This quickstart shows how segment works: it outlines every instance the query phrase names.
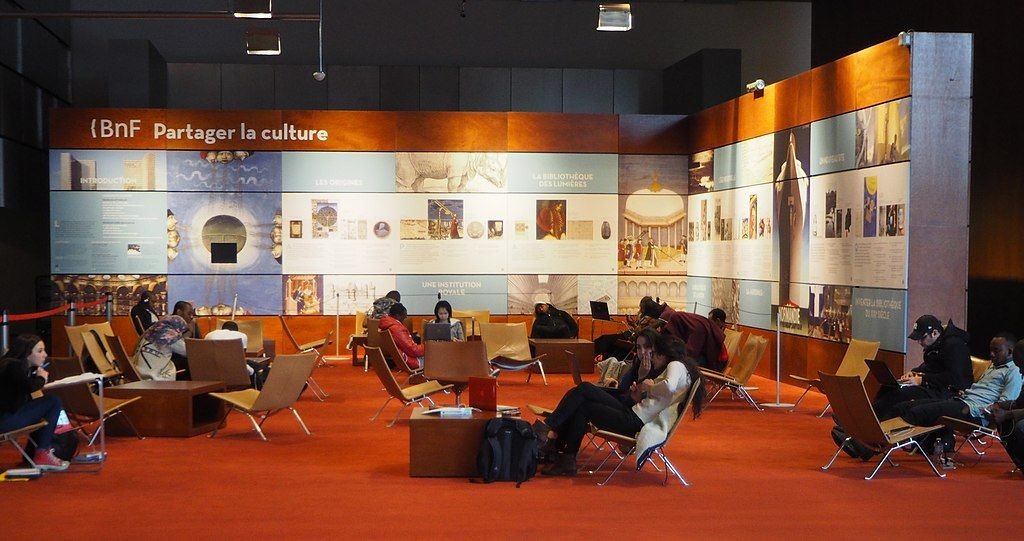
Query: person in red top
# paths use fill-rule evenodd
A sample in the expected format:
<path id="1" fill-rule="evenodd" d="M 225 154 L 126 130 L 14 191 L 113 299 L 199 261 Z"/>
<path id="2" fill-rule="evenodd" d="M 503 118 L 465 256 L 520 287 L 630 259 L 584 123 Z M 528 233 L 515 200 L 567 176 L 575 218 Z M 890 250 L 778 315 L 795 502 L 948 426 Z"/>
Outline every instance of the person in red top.
<path id="1" fill-rule="evenodd" d="M 411 333 L 405 326 L 403 322 L 407 316 L 407 309 L 400 303 L 395 303 L 389 310 L 389 314 L 381 318 L 379 325 L 379 330 L 389 332 L 399 351 L 404 356 L 403 360 L 409 368 L 415 370 L 421 368 L 424 351 L 424 346 L 415 342 L 412 337 Z"/>
<path id="2" fill-rule="evenodd" d="M 667 303 L 659 303 L 647 295 L 640 302 L 641 312 L 646 316 L 663 320 L 662 331 L 682 339 L 687 345 L 687 354 L 696 361 L 700 366 L 717 370 L 724 366 L 729 361 L 724 345 L 725 312 L 717 307 L 709 313 L 710 319 L 698 314 L 676 311 L 669 307 Z"/>

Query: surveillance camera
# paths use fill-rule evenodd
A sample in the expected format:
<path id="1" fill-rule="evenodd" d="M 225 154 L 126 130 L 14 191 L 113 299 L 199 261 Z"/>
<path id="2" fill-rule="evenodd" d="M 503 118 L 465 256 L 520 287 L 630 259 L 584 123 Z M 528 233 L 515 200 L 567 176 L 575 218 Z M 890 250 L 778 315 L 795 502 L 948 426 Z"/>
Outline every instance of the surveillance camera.
<path id="1" fill-rule="evenodd" d="M 758 79 L 748 84 L 747 83 L 746 88 L 747 92 L 752 92 L 764 90 L 765 86 L 765 83 L 763 79 Z"/>
<path id="2" fill-rule="evenodd" d="M 326 73 L 322 71 L 315 71 L 313 74 L 313 78 L 317 81 L 323 81 L 326 77 Z"/>

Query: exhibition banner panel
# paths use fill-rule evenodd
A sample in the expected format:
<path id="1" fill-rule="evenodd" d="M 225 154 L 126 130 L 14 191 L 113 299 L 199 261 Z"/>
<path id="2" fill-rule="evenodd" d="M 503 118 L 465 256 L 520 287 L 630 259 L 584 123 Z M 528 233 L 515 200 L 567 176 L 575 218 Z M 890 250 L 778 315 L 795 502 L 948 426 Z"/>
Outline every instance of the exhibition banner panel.
<path id="1" fill-rule="evenodd" d="M 774 133 L 773 170 L 773 176 L 776 181 L 804 178 L 808 177 L 810 154 L 810 125 L 804 125 Z"/>
<path id="2" fill-rule="evenodd" d="M 851 308 L 854 288 L 842 285 L 823 285 L 811 284 L 809 288 L 808 317 L 809 321 L 808 336 L 838 342 L 849 342 L 854 333 Z"/>
<path id="3" fill-rule="evenodd" d="M 898 352 L 906 352 L 907 294 L 904 290 L 859 288 L 853 288 L 852 315 L 853 337 L 859 339 L 880 341 L 882 349 Z"/>
<path id="4" fill-rule="evenodd" d="M 811 124 L 810 159 L 810 174 L 816 175 L 852 169 L 856 167 L 856 112 L 851 112 L 839 116 L 818 121 Z"/>
<path id="5" fill-rule="evenodd" d="M 609 314 L 619 314 L 619 306 L 617 298 L 617 275 L 578 275 L 578 289 L 576 313 L 582 315 L 591 315 L 590 301 L 599 301 L 608 303 Z"/>
<path id="6" fill-rule="evenodd" d="M 713 190 L 725 190 L 739 187 L 772 182 L 775 177 L 772 173 L 774 140 L 773 134 L 768 134 L 716 149 L 713 162 L 714 180 Z"/>
<path id="7" fill-rule="evenodd" d="M 616 231 L 617 195 L 574 195 L 554 194 L 544 196 L 520 195 L 509 195 L 507 201 L 512 230 L 508 250 L 508 262 L 509 272 L 519 273 L 616 274 Z"/>
<path id="8" fill-rule="evenodd" d="M 507 276 L 508 286 L 507 314 L 513 315 L 534 314 L 536 303 L 548 303 L 560 309 L 570 313 L 575 313 L 579 305 L 579 279 L 578 275 L 534 274 L 511 274 Z"/>
<path id="9" fill-rule="evenodd" d="M 856 111 L 856 140 L 855 147 L 857 167 L 867 167 L 909 160 L 910 154 L 910 113 L 911 101 L 909 97 Z"/>
<path id="10" fill-rule="evenodd" d="M 192 304 L 198 316 L 217 316 L 230 317 L 234 305 L 236 315 L 276 315 L 282 313 L 281 275 L 277 274 L 271 275 L 235 274 L 215 275 L 195 275 L 173 274 L 167 276 L 167 286 L 168 298 L 174 301 L 186 301 Z"/>
<path id="11" fill-rule="evenodd" d="M 470 192 L 505 192 L 508 179 L 508 154 L 501 152 L 400 152 L 395 155 L 395 162 L 393 171 L 395 183 L 393 189 L 398 192 L 434 192 L 447 193 Z"/>
<path id="12" fill-rule="evenodd" d="M 168 243 L 167 194 L 162 192 L 72 192 L 54 191 L 50 198 L 50 219 L 51 273 L 94 274 L 99 273 L 122 274 L 163 274 L 167 272 Z"/>
<path id="13" fill-rule="evenodd" d="M 391 181 L 395 167 L 395 154 L 391 152 L 284 152 L 282 162 L 282 184 L 284 192 L 371 192 L 386 193 L 394 191 L 394 186 Z"/>
<path id="14" fill-rule="evenodd" d="M 50 191 L 163 191 L 167 189 L 167 168 L 165 151 L 153 150 L 51 150 L 49 153 Z"/>
<path id="15" fill-rule="evenodd" d="M 771 320 L 773 330 L 777 328 L 780 322 L 782 332 L 800 335 L 809 335 L 810 323 L 811 286 L 805 283 L 787 282 L 789 283 L 771 282 L 772 311 Z"/>
<path id="16" fill-rule="evenodd" d="M 504 313 L 507 306 L 508 281 L 504 275 L 401 275 L 396 278 L 397 289 L 402 295 L 402 302 L 411 314 L 433 314 L 434 307 L 440 298 L 449 302 L 454 310 L 487 310 L 494 314 Z"/>
<path id="17" fill-rule="evenodd" d="M 328 271 L 343 274 L 392 274 L 396 272 L 399 245 L 395 240 L 398 234 L 399 214 L 394 194 L 292 193 L 285 193 L 281 196 L 284 258 L 283 271 L 287 274 L 318 274 Z"/>
<path id="18" fill-rule="evenodd" d="M 282 245 L 281 200 L 279 193 L 201 193 L 173 192 L 166 195 L 167 273 L 172 274 L 281 274 Z"/>
<path id="19" fill-rule="evenodd" d="M 631 194 L 646 191 L 653 193 L 684 194 L 688 193 L 688 160 L 686 155 L 618 155 L 618 194 Z"/>
<path id="20" fill-rule="evenodd" d="M 324 296 L 323 315 L 353 315 L 359 312 L 369 312 L 372 307 L 373 301 L 385 295 L 392 290 L 397 290 L 395 275 L 322 275 Z M 411 310 L 410 313 L 417 313 Z"/>
<path id="21" fill-rule="evenodd" d="M 774 183 L 772 242 L 773 277 L 778 280 L 783 297 L 781 303 L 784 305 L 798 302 L 795 283 L 809 283 L 808 257 L 811 222 L 810 216 L 809 181 L 805 176 L 796 179 Z"/>
<path id="22" fill-rule="evenodd" d="M 773 184 L 769 183 L 724 191 L 718 191 L 688 196 L 689 207 L 687 271 L 690 275 L 713 276 L 754 280 L 771 280 L 773 276 L 773 233 L 775 218 L 772 213 Z"/>
<path id="23" fill-rule="evenodd" d="M 507 236 L 505 230 L 508 215 L 506 195 L 502 194 L 453 194 L 449 195 L 399 194 L 389 198 L 388 202 L 400 221 L 397 238 L 391 237 L 397 248 L 396 273 L 423 274 L 437 273 L 442 274 L 504 274 L 507 268 Z"/>
<path id="24" fill-rule="evenodd" d="M 684 311 L 706 314 L 712 309 L 717 307 L 713 293 L 713 278 L 707 277 L 688 276 L 686 284 L 686 303 L 681 305 L 669 303 L 674 309 Z M 731 319 L 727 317 L 727 321 L 732 322 L 736 322 L 735 316 Z"/>
<path id="25" fill-rule="evenodd" d="M 167 151 L 168 183 L 168 190 L 173 191 L 225 192 L 280 192 L 282 187 L 281 178 L 281 153 L 272 151 L 224 150 L 220 151 Z"/>
<path id="26" fill-rule="evenodd" d="M 685 274 L 687 270 L 687 241 L 686 237 L 687 217 L 687 205 L 686 196 L 673 194 L 666 189 L 655 193 L 643 188 L 633 195 L 619 195 L 619 235 L 616 259 L 619 274 L 667 274 L 674 273 Z"/>
<path id="27" fill-rule="evenodd" d="M 283 304 L 283 310 L 285 315 L 320 315 L 324 313 L 324 306 L 325 300 L 323 276 L 314 274 L 288 274 L 280 277 L 278 285 Z"/>
<path id="28" fill-rule="evenodd" d="M 738 284 L 739 310 L 739 323 L 745 326 L 766 329 L 773 329 L 772 316 L 772 282 L 740 280 Z"/>
<path id="29" fill-rule="evenodd" d="M 854 170 L 814 177 L 811 183 L 811 232 L 809 244 L 809 281 L 820 283 L 895 288 L 906 288 L 907 210 L 909 178 L 909 161 L 871 168 Z"/>
<path id="30" fill-rule="evenodd" d="M 618 301 L 619 313 L 633 315 L 638 312 L 640 300 L 646 296 L 657 298 L 676 308 L 680 308 L 688 304 L 688 293 L 687 286 L 689 277 L 681 275 L 620 275 L 617 279 Z M 697 277 L 697 281 L 704 280 Z"/>
<path id="31" fill-rule="evenodd" d="M 515 193 L 590 194 L 618 194 L 618 154 L 608 154 L 509 153 L 508 158 L 508 191 Z"/>

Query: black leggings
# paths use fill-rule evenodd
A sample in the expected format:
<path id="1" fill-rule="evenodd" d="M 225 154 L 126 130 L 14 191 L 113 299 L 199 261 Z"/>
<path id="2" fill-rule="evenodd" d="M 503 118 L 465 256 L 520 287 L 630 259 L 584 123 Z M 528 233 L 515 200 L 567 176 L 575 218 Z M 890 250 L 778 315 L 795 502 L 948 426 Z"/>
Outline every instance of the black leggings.
<path id="1" fill-rule="evenodd" d="M 587 431 L 587 422 L 591 423 L 600 429 L 631 436 L 637 434 L 644 424 L 633 411 L 630 405 L 623 403 L 603 389 L 588 382 L 583 382 L 567 392 L 553 412 L 546 418 L 546 424 L 559 435 L 556 441 L 558 451 L 575 455 L 579 450 L 583 438 Z"/>

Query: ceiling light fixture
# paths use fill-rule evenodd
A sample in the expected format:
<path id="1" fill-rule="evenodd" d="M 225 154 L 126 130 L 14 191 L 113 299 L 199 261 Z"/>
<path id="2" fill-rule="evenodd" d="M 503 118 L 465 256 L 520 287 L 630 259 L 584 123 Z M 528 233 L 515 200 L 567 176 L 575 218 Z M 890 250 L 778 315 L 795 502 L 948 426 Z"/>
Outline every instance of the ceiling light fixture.
<path id="1" fill-rule="evenodd" d="M 281 45 L 280 34 L 277 30 L 263 29 L 254 29 L 246 32 L 246 50 L 248 55 L 272 56 L 281 54 Z"/>
<path id="2" fill-rule="evenodd" d="M 630 3 L 603 3 L 599 5 L 599 18 L 597 28 L 598 31 L 629 31 L 632 27 L 632 19 Z"/>
<path id="3" fill-rule="evenodd" d="M 322 34 L 323 26 L 322 22 L 323 12 L 323 0 L 319 0 L 318 40 L 319 50 L 319 69 L 313 73 L 313 78 L 317 81 L 323 81 L 326 77 L 326 73 L 323 66 L 323 32 Z"/>
<path id="4" fill-rule="evenodd" d="M 233 0 L 233 15 L 237 18 L 245 18 L 268 19 L 272 17 L 272 0 Z"/>

